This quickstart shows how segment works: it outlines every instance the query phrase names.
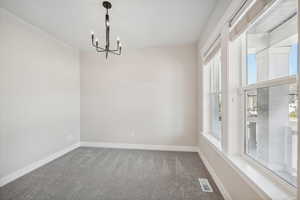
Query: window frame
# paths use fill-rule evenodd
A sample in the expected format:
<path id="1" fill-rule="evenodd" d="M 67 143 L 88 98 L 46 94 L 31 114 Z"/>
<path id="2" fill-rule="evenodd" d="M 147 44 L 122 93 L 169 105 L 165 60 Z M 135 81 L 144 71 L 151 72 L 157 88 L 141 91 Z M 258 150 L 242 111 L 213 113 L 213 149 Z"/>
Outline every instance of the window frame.
<path id="1" fill-rule="evenodd" d="M 248 82 L 248 56 L 247 58 L 248 53 L 247 46 L 248 46 L 246 32 L 245 32 L 240 36 L 242 47 L 241 45 L 242 54 L 241 52 L 242 59 L 241 68 L 242 66 L 241 81 L 242 79 L 241 96 L 241 107 L 243 119 L 242 118 L 243 124 L 242 122 L 243 139 L 241 143 L 242 149 L 241 155 L 243 158 L 266 174 L 272 179 L 281 185 L 289 189 L 298 188 L 298 187 L 289 182 L 277 174 L 271 169 L 264 165 L 247 153 L 247 141 L 246 143 L 247 135 L 247 116 L 246 118 L 247 112 L 247 98 L 246 94 L 248 90 L 249 91 L 262 88 L 278 86 L 282 85 L 295 84 L 297 88 L 299 88 L 298 81 L 298 75 L 299 71 L 296 75 L 287 75 L 267 80 L 260 81 L 256 81 L 256 83 L 247 84 Z M 298 150 L 299 148 L 299 142 L 298 144 Z M 299 40 L 298 43 L 299 45 Z M 299 55 L 298 58 L 299 60 Z M 299 120 L 299 115 L 298 118 Z"/>
<path id="2" fill-rule="evenodd" d="M 296 195 L 297 189 L 269 170 L 250 157 L 244 154 L 245 137 L 244 136 L 244 123 L 239 122 L 245 120 L 244 103 L 245 96 L 243 90 L 247 81 L 245 78 L 247 59 L 246 37 L 245 33 L 250 27 L 282 0 L 271 0 L 266 6 L 257 13 L 255 17 L 248 22 L 246 29 L 237 35 L 232 36 L 234 26 L 229 22 L 224 18 L 225 20 L 219 24 L 220 29 L 213 36 L 218 35 L 221 45 L 222 83 L 222 137 L 220 142 L 217 146 L 213 139 L 207 132 L 204 116 L 207 116 L 206 107 L 202 108 L 202 129 L 200 129 L 200 139 L 204 139 L 219 156 L 234 170 L 264 199 L 278 198 L 280 196 L 293 199 Z M 202 81 L 206 79 L 204 69 L 206 66 L 205 59 L 208 52 L 215 46 L 216 42 L 215 37 L 210 37 L 210 46 L 204 46 L 198 50 L 201 55 L 200 61 Z M 204 102 L 207 95 L 206 91 L 201 98 L 203 97 L 202 106 L 205 106 Z M 241 20 L 248 11 L 242 11 Z M 297 73 L 297 80 L 298 92 L 300 83 Z M 298 115 L 298 123 L 300 128 L 300 115 Z M 247 10 L 253 5 L 247 5 L 245 10 Z M 298 33 L 300 32 L 300 25 L 298 20 Z M 300 145 L 300 137 L 298 137 L 298 149 Z M 298 180 L 300 180 L 300 170 L 298 170 Z M 200 87 L 205 90 L 205 83 Z M 300 108 L 300 102 L 298 99 L 298 108 Z M 298 166 L 300 166 L 300 159 L 298 159 Z M 298 34 L 298 42 L 300 40 L 300 35 Z M 233 11 L 239 13 L 238 9 Z M 298 61 L 300 56 L 298 50 Z M 300 72 L 298 62 L 298 73 Z M 298 18 L 300 13 L 298 8 Z M 299 151 L 298 158 L 300 153 Z"/>
<path id="3" fill-rule="evenodd" d="M 203 135 L 213 144 L 218 148 L 221 149 L 222 135 L 222 128 L 223 124 L 221 119 L 220 124 L 220 138 L 216 137 L 212 130 L 213 123 L 212 118 L 212 105 L 211 98 L 215 96 L 216 94 L 218 97 L 218 105 L 220 102 L 220 115 L 222 118 L 222 113 L 221 115 L 223 105 L 222 104 L 222 65 L 221 54 L 221 50 L 222 49 L 219 48 L 215 49 L 215 53 L 216 52 L 205 65 L 204 68 L 204 74 L 206 74 L 209 78 L 205 81 L 203 85 L 206 89 L 207 92 L 205 94 L 204 106 L 208 106 L 209 116 L 204 123 L 205 125 L 206 123 L 206 130 L 203 131 Z M 212 62 L 216 62 L 216 59 L 219 59 L 218 73 L 217 77 L 217 81 L 216 81 L 218 85 L 216 88 L 213 88 L 212 83 L 216 80 L 212 80 L 215 75 L 212 75 L 215 64 Z"/>

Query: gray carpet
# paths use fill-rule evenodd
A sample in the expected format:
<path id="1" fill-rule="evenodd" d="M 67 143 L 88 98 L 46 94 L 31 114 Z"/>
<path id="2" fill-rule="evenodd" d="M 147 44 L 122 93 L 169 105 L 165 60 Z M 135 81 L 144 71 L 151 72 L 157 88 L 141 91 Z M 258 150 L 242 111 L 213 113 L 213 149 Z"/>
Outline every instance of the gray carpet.
<path id="1" fill-rule="evenodd" d="M 131 150 L 92 148 L 85 148 L 81 147 L 50 163 L 0 188 L 0 200 L 60 200 L 223 200 L 218 190 L 200 159 L 196 153 Z M 208 178 L 214 190 L 214 193 L 206 193 L 202 192 L 198 181 L 199 176 Z"/>

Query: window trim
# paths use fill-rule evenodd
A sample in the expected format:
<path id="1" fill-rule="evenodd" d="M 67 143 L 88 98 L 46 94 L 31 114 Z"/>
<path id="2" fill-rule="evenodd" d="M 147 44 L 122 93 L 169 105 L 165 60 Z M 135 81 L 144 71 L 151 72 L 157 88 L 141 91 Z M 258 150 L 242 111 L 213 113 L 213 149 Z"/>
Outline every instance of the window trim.
<path id="1" fill-rule="evenodd" d="M 242 158 L 252 165 L 252 166 L 256 168 L 261 172 L 267 177 L 268 177 L 272 180 L 277 184 L 285 189 L 291 193 L 294 193 L 297 189 L 297 187 L 293 185 L 284 179 L 282 178 L 273 171 L 262 164 L 253 158 L 249 155 L 244 152 L 241 156 Z"/>
<path id="2" fill-rule="evenodd" d="M 284 179 L 258 161 L 256 160 L 246 153 L 246 136 L 247 132 L 246 117 L 246 95 L 245 95 L 247 91 L 253 90 L 261 88 L 279 86 L 279 85 L 296 84 L 298 89 L 299 87 L 298 83 L 299 75 L 288 75 L 275 78 L 268 80 L 258 81 L 252 84 L 247 84 L 248 73 L 247 72 L 247 42 L 246 31 L 240 36 L 241 44 L 241 50 L 242 64 L 241 62 L 242 71 L 241 78 L 242 82 L 242 86 L 240 90 L 241 92 L 240 99 L 241 97 L 241 107 L 243 119 L 242 127 L 242 131 L 243 138 L 241 144 L 242 148 L 240 153 L 241 157 L 251 164 L 261 172 L 271 179 L 275 181 L 275 183 L 288 190 L 289 192 L 294 194 L 296 189 L 300 187 L 300 186 L 295 186 Z M 299 179 L 299 177 L 296 178 Z M 299 171 L 299 166 L 298 169 Z"/>
<path id="3" fill-rule="evenodd" d="M 289 75 L 291 76 L 286 76 L 281 78 L 273 79 L 265 81 L 261 81 L 256 84 L 254 84 L 248 85 L 252 87 L 245 87 L 242 89 L 243 95 L 242 105 L 243 113 L 243 144 L 243 151 L 241 152 L 241 156 L 264 173 L 282 186 L 290 191 L 293 191 L 293 189 L 297 189 L 298 187 L 289 182 L 282 177 L 277 174 L 271 169 L 267 167 L 252 157 L 246 152 L 247 145 L 246 141 L 247 133 L 246 127 L 247 129 L 246 121 L 247 117 L 246 116 L 246 95 L 245 95 L 247 91 L 253 90 L 261 88 L 277 86 L 291 84 L 297 84 L 297 75 Z"/>
<path id="4" fill-rule="evenodd" d="M 203 74 L 209 78 L 205 79 L 207 80 L 203 79 L 203 86 L 204 91 L 208 91 L 204 93 L 205 97 L 205 99 L 203 102 L 203 106 L 208 106 L 209 116 L 207 119 L 210 122 L 204 121 L 204 122 L 206 129 L 202 133 L 208 140 L 210 142 L 214 145 L 219 149 L 221 150 L 222 148 L 222 128 L 223 124 L 221 120 L 220 137 L 220 138 L 216 137 L 213 133 L 212 129 L 212 125 L 211 114 L 212 116 L 211 107 L 211 100 L 210 100 L 212 96 L 217 95 L 219 98 L 220 94 L 222 97 L 222 75 L 221 68 L 222 70 L 221 49 L 219 48 L 215 50 L 215 54 L 211 57 L 209 61 L 205 63 L 204 67 Z M 217 58 L 219 58 L 220 62 L 217 68 L 218 72 L 217 77 L 216 75 L 212 75 L 212 71 L 214 71 L 215 63 Z M 212 86 L 212 84 L 216 84 L 214 79 L 213 81 L 212 78 L 217 78 L 217 85 Z M 222 107 L 222 102 L 221 105 Z M 222 108 L 221 111 L 222 113 Z"/>
<path id="5" fill-rule="evenodd" d="M 247 91 L 257 89 L 266 87 L 270 87 L 282 85 L 297 83 L 297 75 L 287 75 L 289 76 L 285 76 L 273 79 L 262 81 L 258 81 L 257 83 L 251 84 L 248 85 L 242 88 L 243 91 Z"/>
<path id="6" fill-rule="evenodd" d="M 213 134 L 208 131 L 205 132 L 204 130 L 202 134 L 207 141 L 216 148 L 217 148 L 218 151 L 222 151 L 222 149 L 221 140 L 218 140 Z"/>
<path id="7" fill-rule="evenodd" d="M 219 146 L 214 144 L 211 140 L 211 136 L 204 132 L 203 131 L 202 136 L 218 155 L 243 179 L 244 179 L 247 184 L 263 199 L 273 199 L 284 196 L 284 199 L 291 200 L 295 198 L 297 192 L 296 188 L 291 186 L 286 183 L 282 183 L 282 180 L 277 180 L 281 178 L 275 176 L 260 166 L 254 161 L 247 157 L 243 155 L 229 155 L 220 148 L 221 144 Z"/>
<path id="8" fill-rule="evenodd" d="M 292 75 L 281 77 L 276 80 L 271 79 L 266 81 L 260 81 L 254 84 L 247 85 L 247 45 L 246 34 L 245 32 L 239 37 L 240 45 L 240 63 L 241 69 L 240 76 L 241 86 L 237 90 L 239 100 L 240 98 L 240 103 L 241 119 L 243 122 L 238 132 L 243 135 L 239 141 L 240 150 L 235 154 L 224 154 L 224 159 L 229 159 L 232 163 L 233 168 L 237 169 L 246 175 L 248 170 L 238 167 L 242 163 L 247 163 L 246 166 L 249 165 L 250 168 L 263 176 L 271 181 L 274 186 L 280 188 L 288 195 L 295 197 L 298 189 L 277 175 L 249 156 L 245 152 L 245 148 L 246 144 L 245 139 L 246 128 L 245 123 L 246 118 L 245 105 L 245 91 L 248 90 L 257 88 L 257 86 L 271 86 L 280 82 L 281 84 L 290 83 L 298 83 L 298 76 Z M 256 188 L 265 192 L 269 190 L 269 188 L 273 187 L 263 181 L 253 179 L 249 177 L 250 181 L 249 184 Z M 270 198 L 273 197 L 273 191 L 271 195 L 266 193 Z"/>
<path id="9" fill-rule="evenodd" d="M 211 147 L 213 151 L 219 154 L 221 158 L 227 162 L 233 170 L 235 170 L 256 193 L 260 195 L 262 199 L 274 199 L 284 196 L 284 199 L 296 199 L 297 189 L 284 181 L 284 180 L 270 172 L 262 167 L 255 161 L 243 154 L 244 140 L 244 122 L 242 124 L 229 131 L 226 128 L 222 134 L 221 142 L 222 144 L 222 149 L 217 148 L 209 139 L 208 135 L 205 129 L 205 123 L 200 133 L 200 139 L 203 139 Z M 240 120 L 245 120 L 244 115 L 244 94 L 243 90 L 247 82 L 245 79 L 247 74 L 245 65 L 247 60 L 245 32 L 240 35 L 237 40 L 231 40 L 225 29 L 231 30 L 228 23 L 221 22 L 218 25 L 217 35 L 219 31 L 223 28 L 221 32 L 221 54 L 222 68 L 225 67 L 225 72 L 231 71 L 229 70 L 227 65 L 233 65 L 235 69 L 239 68 L 239 77 L 235 80 L 228 79 L 228 74 L 222 73 L 222 77 L 227 85 L 222 85 L 222 91 L 225 95 L 221 97 L 226 101 L 237 103 L 238 116 L 236 113 L 230 114 L 236 116 Z M 272 0 L 272 4 L 260 14 L 257 17 L 249 26 L 249 29 L 274 6 L 281 0 Z M 231 123 L 224 118 L 222 126 L 227 126 Z M 223 104 L 222 112 L 229 107 L 227 104 Z M 234 57 L 238 57 L 233 62 L 229 60 L 233 58 L 232 52 L 234 52 Z M 300 83 L 297 76 L 296 78 L 297 86 L 300 87 Z M 206 114 L 202 109 L 202 117 Z M 298 180 L 300 176 L 300 170 L 298 170 Z M 299 28 L 300 28 L 298 20 L 298 33 L 300 33 Z M 300 146 L 300 137 L 298 137 L 298 143 Z M 298 106 L 300 109 L 300 101 L 298 101 Z M 298 6 L 298 18 L 300 12 Z M 300 35 L 298 35 L 298 41 L 300 41 Z M 298 59 L 300 56 L 300 50 L 298 53 Z M 226 15 L 224 22 L 228 18 Z M 202 73 L 202 78 L 206 74 Z M 225 90 L 223 90 L 223 86 L 226 86 Z M 237 119 L 233 118 L 234 123 Z M 300 120 L 298 121 L 299 126 L 300 128 Z M 202 106 L 205 105 L 202 100 Z M 230 49 L 234 47 L 234 51 Z M 231 149 L 227 149 L 229 145 Z M 297 163 L 300 163 L 299 158 Z M 234 6 L 232 10 L 236 9 Z M 300 117 L 298 114 L 298 120 Z"/>

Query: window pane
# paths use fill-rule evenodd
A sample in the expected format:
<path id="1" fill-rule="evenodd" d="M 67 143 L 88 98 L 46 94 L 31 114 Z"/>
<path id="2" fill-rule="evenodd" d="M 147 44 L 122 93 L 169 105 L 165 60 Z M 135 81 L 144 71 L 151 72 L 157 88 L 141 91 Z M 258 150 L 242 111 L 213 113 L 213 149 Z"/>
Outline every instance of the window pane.
<path id="1" fill-rule="evenodd" d="M 290 75 L 296 75 L 298 72 L 298 44 L 296 43 L 292 45 L 290 49 L 289 58 L 289 69 Z"/>
<path id="2" fill-rule="evenodd" d="M 246 102 L 247 106 L 246 113 L 246 153 L 266 167 L 270 169 L 275 173 L 293 185 L 297 185 L 297 102 L 298 100 L 296 90 L 296 84 L 290 85 L 283 85 L 253 90 L 246 92 Z"/>
<path id="3" fill-rule="evenodd" d="M 247 80 L 247 84 L 252 84 L 261 81 L 274 79 L 285 76 L 297 74 L 297 54 L 298 50 L 297 14 L 297 0 L 282 0 L 268 13 L 247 31 Z"/>
<path id="4" fill-rule="evenodd" d="M 248 54 L 247 57 L 247 67 L 248 65 L 247 70 L 247 82 L 248 84 L 252 84 L 256 82 L 257 78 L 256 75 L 257 77 L 257 69 L 256 58 L 256 54 Z"/>
<path id="5" fill-rule="evenodd" d="M 221 136 L 221 94 L 219 93 L 213 93 L 211 96 L 210 103 L 211 101 L 211 112 L 212 130 L 212 135 L 219 140 L 220 140 Z"/>
<path id="6" fill-rule="evenodd" d="M 221 91 L 221 64 L 220 55 L 218 52 L 213 59 L 210 62 L 208 67 L 210 68 L 210 91 L 213 92 L 217 92 Z"/>
<path id="7" fill-rule="evenodd" d="M 221 136 L 221 67 L 220 52 L 218 52 L 212 59 L 209 63 L 208 67 L 210 68 L 210 98 L 210 120 L 211 122 L 210 127 L 210 131 L 213 136 L 217 139 L 220 140 Z"/>

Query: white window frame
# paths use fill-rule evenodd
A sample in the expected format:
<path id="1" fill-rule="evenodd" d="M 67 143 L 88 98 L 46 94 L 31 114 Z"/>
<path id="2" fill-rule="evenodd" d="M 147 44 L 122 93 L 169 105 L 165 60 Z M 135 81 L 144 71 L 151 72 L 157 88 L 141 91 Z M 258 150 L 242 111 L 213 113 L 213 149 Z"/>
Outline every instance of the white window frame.
<path id="1" fill-rule="evenodd" d="M 244 124 L 240 121 L 245 121 L 244 104 L 244 93 L 243 89 L 250 89 L 250 85 L 246 86 L 245 74 L 247 61 L 246 58 L 247 53 L 246 48 L 246 42 L 245 31 L 239 36 L 234 39 L 230 37 L 232 28 L 228 22 L 224 24 L 219 24 L 219 28 L 218 33 L 221 29 L 221 32 L 213 35 L 220 35 L 219 39 L 221 43 L 222 85 L 222 134 L 221 141 L 216 144 L 212 137 L 206 132 L 205 123 L 201 124 L 203 125 L 202 134 L 209 144 L 218 155 L 249 184 L 262 199 L 267 199 L 285 197 L 282 199 L 293 199 L 296 195 L 297 189 L 289 184 L 270 170 L 264 167 L 250 157 L 244 154 L 244 147 L 245 143 L 244 139 Z M 258 13 L 254 20 L 249 22 L 249 26 L 257 21 L 280 0 L 272 0 L 269 4 Z M 298 137 L 298 157 L 300 157 L 300 137 Z M 206 116 L 206 108 L 202 107 L 202 116 Z M 203 92 L 203 104 L 208 93 Z M 202 73 L 202 80 L 205 80 L 205 73 L 203 68 Z M 300 20 L 298 20 L 298 33 L 300 28 Z M 206 52 L 207 48 L 203 48 L 200 52 Z M 298 123 L 300 127 L 300 115 L 298 115 Z M 298 180 L 300 180 L 300 170 L 298 170 Z M 299 79 L 296 77 L 298 84 L 298 92 L 299 90 Z M 300 168 L 300 159 L 298 159 L 298 165 Z M 205 92 L 205 84 L 202 85 L 203 89 Z M 298 108 L 300 108 L 300 101 L 298 101 Z M 298 41 L 300 41 L 300 35 L 298 34 Z M 271 82 L 265 82 L 265 84 L 270 84 Z M 227 17 L 223 17 L 225 22 Z"/>
<path id="2" fill-rule="evenodd" d="M 289 75 L 276 78 L 268 80 L 260 81 L 255 82 L 257 83 L 251 84 L 247 84 L 247 50 L 246 33 L 241 35 L 242 45 L 242 64 L 241 62 L 242 70 L 242 75 L 241 73 L 242 78 L 241 99 L 241 104 L 243 119 L 242 129 L 243 133 L 243 139 L 241 142 L 242 149 L 241 156 L 250 163 L 254 166 L 261 170 L 261 171 L 267 175 L 272 179 L 284 187 L 291 191 L 296 187 L 291 184 L 278 175 L 270 169 L 263 165 L 263 164 L 256 160 L 246 153 L 246 135 L 247 131 L 246 118 L 246 92 L 256 89 L 268 87 L 272 87 L 282 85 L 293 84 L 297 84 L 297 88 L 299 87 L 298 82 L 298 75 Z"/>
<path id="3" fill-rule="evenodd" d="M 214 57 L 212 58 L 210 62 L 214 62 L 212 65 L 211 63 L 209 67 L 208 65 L 210 72 L 210 78 L 209 91 L 210 89 L 209 95 L 209 99 L 213 98 L 213 97 L 217 96 L 218 100 L 217 104 L 221 103 L 221 112 L 222 110 L 222 81 L 221 83 L 222 79 L 221 65 L 222 67 L 221 60 L 221 53 L 219 49 L 218 51 Z M 222 121 L 221 119 L 220 130 L 220 138 L 217 138 L 213 133 L 212 128 L 213 124 L 211 122 L 210 126 L 211 125 L 210 129 L 211 131 L 211 135 L 218 141 L 220 141 L 222 137 Z M 219 71 L 217 73 L 217 75 L 218 76 L 215 80 L 215 70 Z M 212 115 L 212 105 L 210 105 L 210 112 Z M 216 70 L 217 60 L 219 60 L 219 62 Z M 216 84 L 218 85 L 216 87 L 215 83 Z M 221 95 L 221 99 L 220 101 L 220 97 Z M 214 84 L 215 86 L 213 87 Z M 211 120 L 211 115 L 210 118 Z"/>
<path id="4" fill-rule="evenodd" d="M 207 115 L 206 116 L 204 123 L 205 130 L 203 130 L 203 135 L 214 145 L 220 150 L 221 150 L 222 130 L 222 126 L 223 124 L 221 119 L 220 130 L 220 138 L 218 138 L 213 134 L 212 129 L 212 120 L 211 114 L 212 116 L 212 111 L 211 98 L 216 95 L 218 95 L 218 101 L 221 94 L 221 113 L 222 111 L 222 73 L 221 50 L 219 49 L 215 51 L 217 52 L 204 67 L 203 73 L 205 77 L 204 78 L 203 86 L 204 88 L 204 95 L 205 95 L 203 104 L 204 108 L 206 108 L 208 112 L 203 112 Z M 212 69 L 214 64 L 211 62 L 216 62 L 217 56 L 220 61 L 219 65 L 218 77 L 217 81 L 218 87 L 214 88 L 212 88 L 212 82 L 215 80 L 212 80 Z"/>

